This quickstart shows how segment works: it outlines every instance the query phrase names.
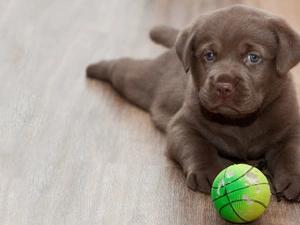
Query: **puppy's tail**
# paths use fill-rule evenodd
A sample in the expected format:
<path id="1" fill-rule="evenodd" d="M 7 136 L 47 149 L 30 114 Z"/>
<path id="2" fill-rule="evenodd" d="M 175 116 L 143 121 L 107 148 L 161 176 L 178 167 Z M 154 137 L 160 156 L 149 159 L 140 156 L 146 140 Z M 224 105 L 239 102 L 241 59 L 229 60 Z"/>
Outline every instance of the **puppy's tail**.
<path id="1" fill-rule="evenodd" d="M 154 42 L 162 45 L 168 48 L 170 48 L 174 46 L 177 38 L 178 33 L 179 35 L 179 30 L 168 26 L 162 25 L 158 26 L 156 26 L 151 29 L 150 33 L 150 37 Z"/>

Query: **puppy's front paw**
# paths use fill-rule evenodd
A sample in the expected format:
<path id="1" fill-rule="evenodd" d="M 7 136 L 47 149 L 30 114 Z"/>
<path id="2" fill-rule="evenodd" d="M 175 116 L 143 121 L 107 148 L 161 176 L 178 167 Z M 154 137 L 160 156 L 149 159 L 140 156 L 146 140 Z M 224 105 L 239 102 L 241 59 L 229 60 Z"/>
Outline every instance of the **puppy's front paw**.
<path id="1" fill-rule="evenodd" d="M 211 191 L 211 187 L 213 182 L 216 177 L 222 170 L 223 169 L 219 166 L 218 166 L 214 168 L 212 167 L 196 171 L 191 171 L 187 173 L 186 182 L 187 186 L 191 189 L 195 191 L 200 191 L 200 192 L 209 194 Z"/>
<path id="2" fill-rule="evenodd" d="M 296 201 L 300 202 L 300 175 L 283 175 L 274 179 L 274 185 L 277 193 L 283 196 L 288 200 L 292 201 Z"/>

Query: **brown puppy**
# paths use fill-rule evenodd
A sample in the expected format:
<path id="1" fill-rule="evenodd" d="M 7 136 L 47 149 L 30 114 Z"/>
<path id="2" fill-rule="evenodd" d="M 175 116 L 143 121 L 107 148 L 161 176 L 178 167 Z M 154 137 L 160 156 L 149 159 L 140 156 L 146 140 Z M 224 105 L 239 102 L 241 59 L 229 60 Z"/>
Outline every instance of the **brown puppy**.
<path id="1" fill-rule="evenodd" d="M 300 136 L 299 111 L 294 87 L 288 71 L 300 61 L 300 37 L 282 18 L 258 9 L 242 6 L 234 6 L 202 15 L 178 35 L 178 30 L 166 27 L 156 27 L 151 32 L 151 38 L 157 42 L 172 48 L 158 58 L 151 60 L 134 60 L 127 58 L 110 61 L 102 61 L 87 68 L 87 76 L 110 81 L 117 90 L 131 102 L 150 112 L 156 126 L 167 133 L 167 155 L 180 164 L 186 176 L 187 185 L 194 190 L 209 193 L 213 179 L 223 169 L 222 158 L 233 158 L 243 161 L 265 158 L 269 162 L 268 168 L 273 177 L 276 190 L 289 200 L 300 201 Z M 183 73 L 191 71 L 189 77 Z"/>

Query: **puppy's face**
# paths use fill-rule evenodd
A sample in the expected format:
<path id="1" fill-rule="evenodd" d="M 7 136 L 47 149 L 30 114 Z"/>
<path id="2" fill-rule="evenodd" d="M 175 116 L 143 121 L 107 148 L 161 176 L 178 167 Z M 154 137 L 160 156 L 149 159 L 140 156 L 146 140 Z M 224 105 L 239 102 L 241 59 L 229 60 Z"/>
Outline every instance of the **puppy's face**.
<path id="1" fill-rule="evenodd" d="M 239 118 L 255 112 L 271 102 L 279 95 L 283 88 L 282 84 L 288 70 L 298 62 L 300 58 L 300 52 L 299 47 L 300 39 L 296 33 L 280 18 L 266 12 L 252 8 L 240 6 L 236 6 L 207 14 L 202 16 L 189 27 L 181 33 L 176 44 L 176 50 L 186 70 L 191 69 L 192 76 L 196 87 L 199 92 L 199 101 L 209 112 L 218 113 L 233 118 Z"/>

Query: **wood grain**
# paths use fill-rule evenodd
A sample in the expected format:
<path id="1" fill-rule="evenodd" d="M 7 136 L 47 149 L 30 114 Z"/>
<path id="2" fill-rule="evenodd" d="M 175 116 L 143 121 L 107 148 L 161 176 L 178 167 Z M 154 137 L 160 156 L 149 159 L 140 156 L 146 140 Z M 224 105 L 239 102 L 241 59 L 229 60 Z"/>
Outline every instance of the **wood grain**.
<path id="1" fill-rule="evenodd" d="M 148 38 L 148 30 L 155 24 L 167 24 L 182 28 L 200 13 L 237 3 L 246 4 L 263 8 L 284 16 L 295 28 L 300 29 L 300 2 L 296 0 L 276 1 L 250 0 L 246 1 L 230 0 L 150 0 L 76 0 L 72 1 L 46 0 L 1 0 L 0 5 L 0 224 L 6 225 L 37 224 L 103 224 L 107 225 L 122 224 L 190 224 L 231 224 L 221 219 L 213 208 L 209 196 L 190 191 L 186 186 L 180 169 L 164 156 L 165 136 L 155 129 L 148 114 L 129 104 L 112 89 L 108 84 L 91 80 L 85 79 L 85 68 L 89 63 L 100 59 L 120 57 L 129 55 L 137 58 L 154 57 L 165 50 L 161 47 L 154 44 Z M 262 225 L 295 225 L 300 223 L 300 204 L 293 204 L 283 201 L 279 203 L 274 197 L 264 216 L 251 224 Z M 300 69 L 298 65 L 293 71 L 298 90 L 300 90 Z"/>

